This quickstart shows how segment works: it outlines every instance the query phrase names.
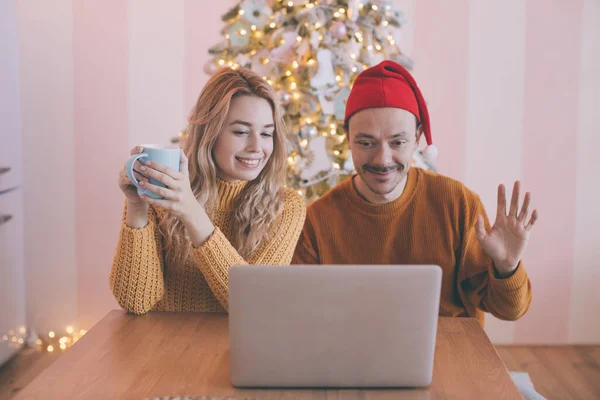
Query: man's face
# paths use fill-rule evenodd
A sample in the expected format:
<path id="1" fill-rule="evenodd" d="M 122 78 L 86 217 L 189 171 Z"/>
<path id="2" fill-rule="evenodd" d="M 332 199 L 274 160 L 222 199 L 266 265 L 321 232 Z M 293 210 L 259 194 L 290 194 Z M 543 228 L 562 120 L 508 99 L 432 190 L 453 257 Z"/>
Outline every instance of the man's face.
<path id="1" fill-rule="evenodd" d="M 385 196 L 394 194 L 394 190 L 402 191 L 404 185 L 400 185 L 404 180 L 411 165 L 414 153 L 418 147 L 418 142 L 422 129 L 417 130 L 416 117 L 408 111 L 396 108 L 373 108 L 363 110 L 352 116 L 349 122 L 348 133 L 348 141 L 356 171 L 366 186 L 374 195 Z"/>

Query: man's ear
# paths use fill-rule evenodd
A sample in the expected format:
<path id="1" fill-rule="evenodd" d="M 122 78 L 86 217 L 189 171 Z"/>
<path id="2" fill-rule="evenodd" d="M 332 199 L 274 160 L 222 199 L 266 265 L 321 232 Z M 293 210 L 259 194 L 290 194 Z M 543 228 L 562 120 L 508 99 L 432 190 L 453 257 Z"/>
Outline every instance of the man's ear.
<path id="1" fill-rule="evenodd" d="M 423 129 L 422 124 L 419 124 L 416 131 L 416 142 L 417 146 L 419 145 L 420 141 L 421 138 L 423 133 Z"/>

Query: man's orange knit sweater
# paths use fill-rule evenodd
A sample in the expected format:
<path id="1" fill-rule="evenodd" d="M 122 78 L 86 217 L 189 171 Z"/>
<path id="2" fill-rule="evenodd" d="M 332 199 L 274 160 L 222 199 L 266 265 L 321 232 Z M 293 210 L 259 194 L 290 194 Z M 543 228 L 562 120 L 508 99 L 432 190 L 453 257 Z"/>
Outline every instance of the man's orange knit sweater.
<path id="1" fill-rule="evenodd" d="M 443 271 L 440 310 L 442 316 L 464 316 L 477 317 L 483 325 L 484 312 L 489 312 L 503 320 L 516 320 L 524 314 L 530 305 L 532 296 L 531 284 L 521 262 L 511 277 L 503 279 L 497 277 L 491 258 L 485 253 L 476 238 L 475 224 L 479 213 L 484 216 L 486 228 L 491 229 L 480 198 L 459 182 L 447 177 L 417 168 L 410 168 L 405 188 L 400 198 L 387 204 L 377 205 L 366 202 L 357 192 L 353 183 L 354 177 L 343 182 L 311 205 L 308 209 L 305 224 L 292 263 L 299 264 L 439 264 Z"/>
<path id="2" fill-rule="evenodd" d="M 240 195 L 248 182 L 229 183 L 217 180 L 219 199 L 214 211 L 212 221 L 215 226 L 214 232 L 201 247 L 192 249 L 190 256 L 183 265 L 172 265 L 165 261 L 162 235 L 159 229 L 159 222 L 168 215 L 162 209 L 149 207 L 149 223 L 139 230 L 128 227 L 123 219 L 120 236 L 110 276 L 110 288 L 121 307 L 130 313 L 141 314 L 151 311 L 182 311 L 225 312 L 228 307 L 228 269 L 233 265 L 257 264 L 274 265 L 288 265 L 290 261 L 305 218 L 306 208 L 303 198 L 292 189 L 286 189 L 282 213 L 270 227 L 268 236 L 246 260 L 240 256 L 230 241 L 236 228 L 231 221 Z"/>

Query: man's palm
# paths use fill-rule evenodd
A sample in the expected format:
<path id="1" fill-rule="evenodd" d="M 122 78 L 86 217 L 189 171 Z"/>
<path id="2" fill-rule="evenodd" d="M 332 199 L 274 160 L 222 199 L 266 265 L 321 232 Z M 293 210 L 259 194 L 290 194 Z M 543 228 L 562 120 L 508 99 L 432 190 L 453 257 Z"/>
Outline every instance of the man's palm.
<path id="1" fill-rule="evenodd" d="M 530 232 L 538 217 L 537 210 L 533 210 L 529 219 L 529 209 L 531 201 L 531 193 L 526 193 L 522 206 L 519 213 L 519 205 L 520 183 L 518 180 L 514 185 L 509 212 L 506 214 L 506 197 L 504 185 L 500 185 L 498 189 L 498 202 L 496 219 L 490 231 L 486 231 L 484 225 L 483 217 L 479 216 L 476 226 L 477 238 L 482 247 L 485 251 L 494 261 L 500 272 L 511 272 L 505 270 L 516 267 L 523 254 L 530 236 Z"/>

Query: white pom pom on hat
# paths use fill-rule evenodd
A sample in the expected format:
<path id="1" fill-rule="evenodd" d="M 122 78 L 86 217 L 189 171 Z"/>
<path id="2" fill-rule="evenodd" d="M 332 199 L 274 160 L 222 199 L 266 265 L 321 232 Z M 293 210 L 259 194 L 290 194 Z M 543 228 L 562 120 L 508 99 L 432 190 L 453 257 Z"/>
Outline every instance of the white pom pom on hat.
<path id="1" fill-rule="evenodd" d="M 426 147 L 422 152 L 423 158 L 427 161 L 433 164 L 437 159 L 438 155 L 438 147 L 433 144 L 431 144 Z"/>

